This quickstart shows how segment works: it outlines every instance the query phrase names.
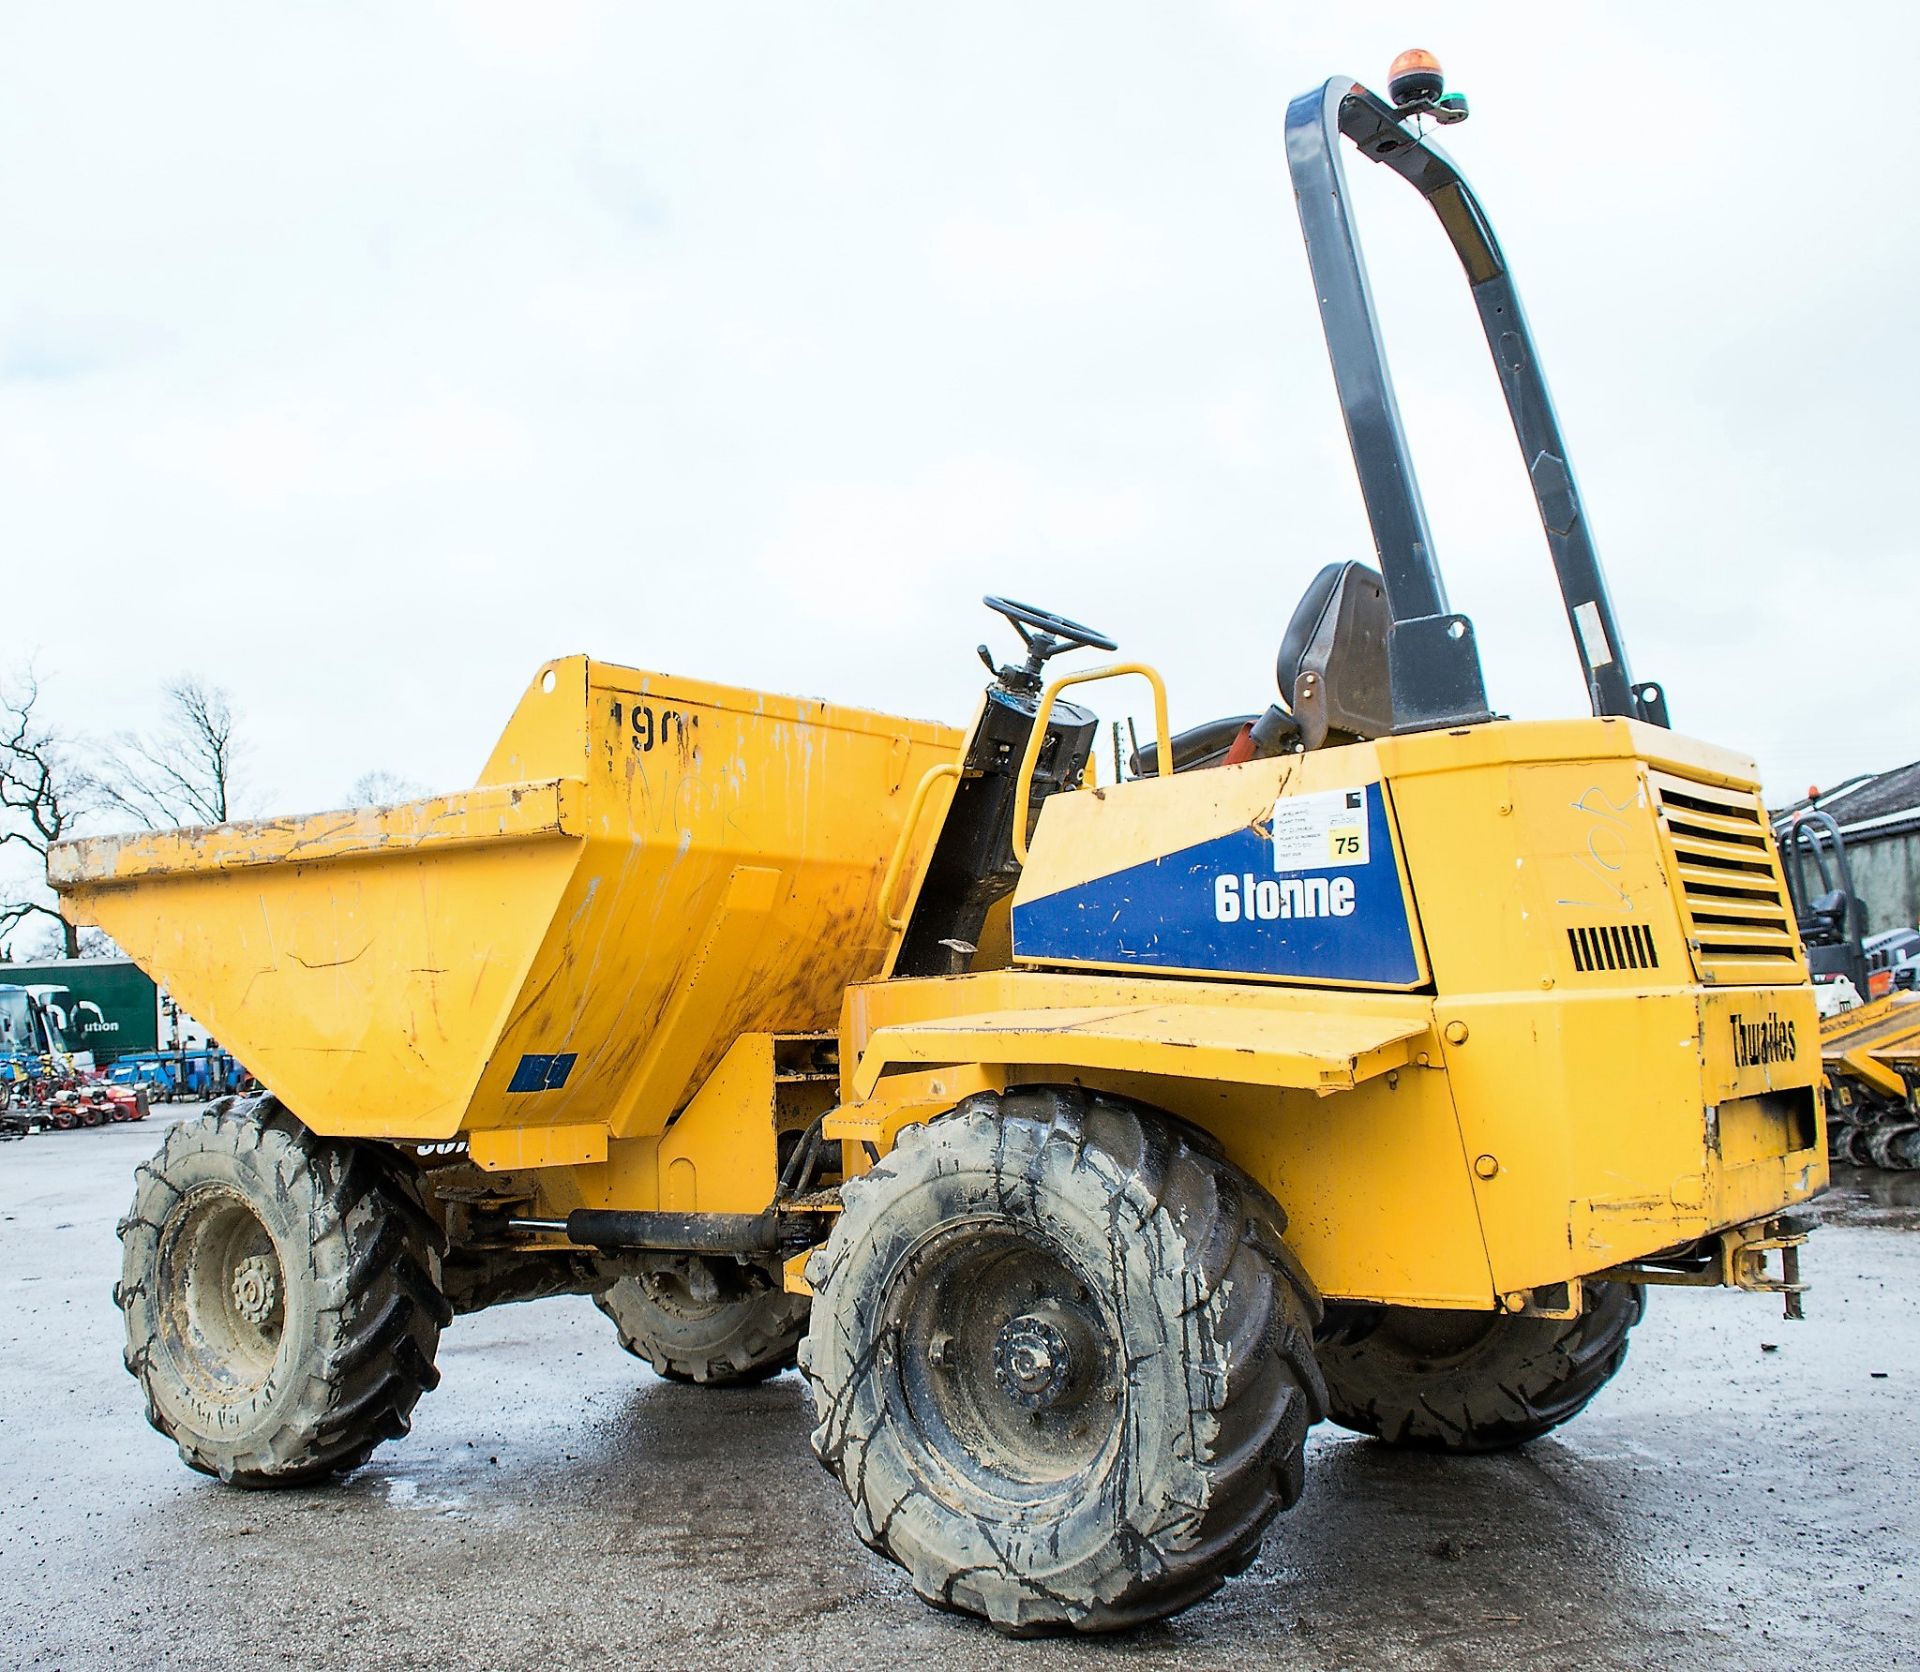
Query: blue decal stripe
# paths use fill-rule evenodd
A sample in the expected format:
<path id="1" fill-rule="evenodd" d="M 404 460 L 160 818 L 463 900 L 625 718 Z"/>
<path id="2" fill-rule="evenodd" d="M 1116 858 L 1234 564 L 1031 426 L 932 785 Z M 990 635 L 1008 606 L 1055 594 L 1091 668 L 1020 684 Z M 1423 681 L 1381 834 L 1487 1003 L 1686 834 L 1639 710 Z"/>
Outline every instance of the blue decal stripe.
<path id="1" fill-rule="evenodd" d="M 1407 987 L 1419 982 L 1420 970 L 1384 797 L 1376 784 L 1366 790 L 1369 864 L 1286 872 L 1273 871 L 1273 845 L 1266 833 L 1248 827 L 1016 906 L 1013 915 L 1014 952 L 1022 959 Z"/>
<path id="2" fill-rule="evenodd" d="M 529 1093 L 555 1089 L 564 1086 L 577 1060 L 577 1052 L 550 1055 L 528 1054 L 522 1056 L 508 1088 L 509 1093 Z"/>

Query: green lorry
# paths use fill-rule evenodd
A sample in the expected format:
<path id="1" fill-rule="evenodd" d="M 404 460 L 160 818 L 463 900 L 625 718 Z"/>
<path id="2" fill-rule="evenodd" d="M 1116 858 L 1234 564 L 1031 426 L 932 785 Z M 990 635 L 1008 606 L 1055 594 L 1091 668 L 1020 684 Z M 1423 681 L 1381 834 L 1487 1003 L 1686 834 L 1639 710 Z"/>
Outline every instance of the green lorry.
<path id="1" fill-rule="evenodd" d="M 57 959 L 28 963 L 0 965 L 0 982 L 28 989 L 50 1009 L 70 1051 L 92 1054 L 95 1064 L 104 1068 L 120 1056 L 156 1050 L 160 1044 L 159 993 L 155 981 L 128 959 Z"/>

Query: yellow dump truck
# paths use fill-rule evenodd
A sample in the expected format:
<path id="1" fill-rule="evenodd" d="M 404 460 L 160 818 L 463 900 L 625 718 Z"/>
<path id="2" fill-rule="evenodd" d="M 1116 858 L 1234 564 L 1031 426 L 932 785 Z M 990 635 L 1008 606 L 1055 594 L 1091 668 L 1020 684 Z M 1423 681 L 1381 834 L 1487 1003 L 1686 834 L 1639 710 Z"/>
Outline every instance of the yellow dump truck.
<path id="1" fill-rule="evenodd" d="M 403 806 L 64 844 L 49 865 L 69 915 L 107 930 L 271 1088 L 170 1131 L 122 1224 L 127 1363 L 188 1464 L 248 1487 L 304 1482 L 352 1468 L 406 1428 L 453 1313 L 561 1292 L 595 1295 L 627 1347 L 667 1376 L 723 1386 L 802 1366 L 818 1413 L 812 1444 L 849 1499 L 856 1531 L 931 1600 L 1018 1632 L 1112 1629 L 1182 1609 L 1246 1566 L 1303 1483 L 1306 1434 L 1324 1416 L 1393 1446 L 1470 1453 L 1525 1443 L 1573 1416 L 1619 1367 L 1648 1284 L 1695 1283 L 1799 1295 L 1797 1205 L 1827 1179 L 1815 1003 L 1751 762 L 1668 730 L 1663 692 L 1634 680 L 1507 267 L 1466 181 L 1411 120 L 1457 121 L 1465 106 L 1417 54 L 1379 96 L 1339 78 L 1289 108 L 1286 137 L 1325 330 L 1380 561 L 1323 569 L 1283 635 L 1276 702 L 1171 736 L 1160 675 L 1133 662 L 1055 676 L 1057 654 L 1112 642 L 1065 617 L 990 599 L 1025 641 L 960 729 L 571 658 L 541 668 L 472 790 Z M 1460 255 L 1499 367 L 1593 703 L 1591 718 L 1515 724 L 1488 708 L 1471 623 L 1448 605 L 1409 464 L 1346 204 L 1342 139 L 1422 192 Z M 1064 697 L 1103 677 L 1145 682 L 1157 734 L 1118 781 L 1094 782 L 1095 715 Z"/>

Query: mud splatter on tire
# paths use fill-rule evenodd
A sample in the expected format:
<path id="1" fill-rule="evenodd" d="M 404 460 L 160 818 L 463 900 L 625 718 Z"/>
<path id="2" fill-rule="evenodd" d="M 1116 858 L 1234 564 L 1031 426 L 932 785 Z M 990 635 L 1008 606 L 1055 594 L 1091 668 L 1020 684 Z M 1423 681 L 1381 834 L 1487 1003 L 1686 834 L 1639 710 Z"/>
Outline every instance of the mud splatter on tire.
<path id="1" fill-rule="evenodd" d="M 433 1363 L 440 1331 L 452 1314 L 434 1279 L 443 1239 L 400 1161 L 384 1147 L 318 1139 L 269 1095 L 242 1101 L 224 1098 L 198 1119 L 171 1128 L 158 1154 L 138 1169 L 132 1211 L 120 1222 L 123 1276 L 113 1291 L 127 1328 L 126 1367 L 143 1385 L 151 1425 L 174 1440 L 188 1465 L 237 1486 L 293 1486 L 354 1469 L 382 1442 L 406 1434 L 414 1404 L 439 1381 Z"/>
<path id="2" fill-rule="evenodd" d="M 1473 1454 L 1506 1449 L 1539 1437 L 1575 1416 L 1624 1363 L 1629 1332 L 1645 1313 L 1644 1290 L 1635 1284 L 1588 1284 L 1583 1312 L 1575 1319 L 1559 1320 L 1380 1306 L 1328 1306 L 1317 1353 L 1328 1387 L 1331 1419 L 1342 1426 L 1409 1449 Z"/>
<path id="3" fill-rule="evenodd" d="M 808 1299 L 783 1292 L 777 1274 L 749 1273 L 697 1256 L 661 1257 L 654 1269 L 620 1281 L 596 1298 L 596 1305 L 615 1323 L 622 1346 L 667 1379 L 715 1387 L 740 1386 L 761 1382 L 792 1366 L 808 1320 Z"/>
<path id="4" fill-rule="evenodd" d="M 1255 1559 L 1267 1523 L 1302 1491 L 1304 1441 L 1325 1400 L 1310 1341 L 1320 1309 L 1310 1283 L 1284 1246 L 1281 1209 L 1198 1133 L 1128 1103 L 1075 1091 L 1030 1090 L 971 1099 L 951 1115 L 906 1133 L 879 1166 L 845 1190 L 842 1220 L 811 1268 L 817 1296 L 801 1362 L 814 1387 L 816 1454 L 848 1493 L 858 1535 L 907 1571 L 918 1594 L 935 1606 L 982 1615 L 1007 1633 L 1115 1630 L 1175 1612 L 1205 1597 Z"/>

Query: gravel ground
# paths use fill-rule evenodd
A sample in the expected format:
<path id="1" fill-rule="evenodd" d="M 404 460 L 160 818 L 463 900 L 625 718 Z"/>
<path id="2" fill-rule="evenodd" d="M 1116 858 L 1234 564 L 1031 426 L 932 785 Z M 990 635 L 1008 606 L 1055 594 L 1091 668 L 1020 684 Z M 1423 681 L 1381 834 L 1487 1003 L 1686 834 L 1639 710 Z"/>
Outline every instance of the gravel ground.
<path id="1" fill-rule="evenodd" d="M 1515 1455 L 1475 1460 L 1408 1458 L 1328 1428 L 1315 1435 L 1306 1499 L 1275 1527 L 1256 1568 L 1186 1616 L 1123 1639 L 1015 1643 L 919 1604 L 899 1573 L 857 1545 L 836 1489 L 807 1453 L 807 1401 L 794 1374 L 749 1391 L 708 1391 L 663 1383 L 617 1348 L 610 1325 L 583 1299 L 509 1307 L 455 1322 L 441 1344 L 442 1387 L 420 1404 L 413 1433 L 338 1487 L 273 1494 L 235 1492 L 188 1472 L 143 1421 L 137 1387 L 121 1370 L 114 1223 L 169 1111 L 147 1122 L 0 1144 L 0 1663 L 24 1666 L 898 1667 L 1087 1668 L 1172 1662 L 1191 1668 L 1875 1668 L 1920 1665 L 1920 1428 L 1914 1401 L 1920 1378 L 1920 1175 L 1847 1174 L 1822 1204 L 1828 1221 L 1809 1250 L 1810 1320 L 1790 1325 L 1766 1298 L 1657 1290 L 1624 1372 L 1570 1428 Z"/>

